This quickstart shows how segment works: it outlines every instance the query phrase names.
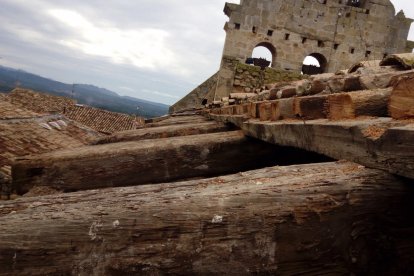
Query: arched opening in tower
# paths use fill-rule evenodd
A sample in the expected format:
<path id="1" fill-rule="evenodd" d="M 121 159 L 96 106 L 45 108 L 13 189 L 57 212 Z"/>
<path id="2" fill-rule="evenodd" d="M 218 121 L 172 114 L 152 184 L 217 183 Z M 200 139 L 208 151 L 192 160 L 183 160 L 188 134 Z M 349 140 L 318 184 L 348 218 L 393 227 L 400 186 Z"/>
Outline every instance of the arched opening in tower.
<path id="1" fill-rule="evenodd" d="M 357 7 L 362 7 L 363 1 L 359 0 L 348 0 L 347 3 L 348 6 Z"/>
<path id="2" fill-rule="evenodd" d="M 276 59 L 276 51 L 275 47 L 271 44 L 267 42 L 262 42 L 264 43 L 260 43 L 253 49 L 252 56 L 250 56 L 254 59 L 261 59 L 259 58 L 265 59 L 270 62 L 269 67 L 273 67 Z"/>
<path id="3" fill-rule="evenodd" d="M 302 69 L 302 73 L 308 75 L 312 75 L 324 73 L 326 69 L 327 61 L 325 57 L 321 54 L 317 53 L 313 53 L 307 56 L 306 56 L 303 62 Z"/>

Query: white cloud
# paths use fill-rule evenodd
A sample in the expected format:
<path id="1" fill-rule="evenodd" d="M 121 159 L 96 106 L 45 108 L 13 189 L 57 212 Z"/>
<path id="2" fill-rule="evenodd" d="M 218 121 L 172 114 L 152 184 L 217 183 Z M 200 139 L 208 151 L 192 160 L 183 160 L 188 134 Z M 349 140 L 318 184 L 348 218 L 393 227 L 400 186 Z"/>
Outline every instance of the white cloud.
<path id="1" fill-rule="evenodd" d="M 97 26 L 79 13 L 72 10 L 56 9 L 48 10 L 48 14 L 52 16 L 57 21 L 64 24 L 69 28 L 76 32 L 77 36 L 73 37 L 68 37 L 59 41 L 61 45 L 79 50 L 88 55 L 104 57 L 110 59 L 115 63 L 122 64 L 131 64 L 139 68 L 151 69 L 153 70 L 168 67 L 174 67 L 177 62 L 177 57 L 167 46 L 167 42 L 170 36 L 165 30 L 153 29 L 148 28 L 135 30 L 125 30 L 107 26 Z M 180 69 L 178 73 L 184 73 L 185 69 Z"/>
<path id="2" fill-rule="evenodd" d="M 143 89 L 141 91 L 148 94 L 153 94 L 161 96 L 170 98 L 175 99 L 179 99 L 179 97 L 175 95 L 172 95 L 170 94 L 157 91 L 153 90 Z"/>
<path id="3" fill-rule="evenodd" d="M 124 86 L 120 86 L 119 89 L 130 92 L 134 92 L 136 91 L 132 88 Z"/>
<path id="4" fill-rule="evenodd" d="M 238 0 L 143 0 L 86 0 L 0 0 L 0 48 L 1 64 L 19 68 L 64 82 L 91 83 L 127 95 L 170 104 L 183 96 L 218 70 L 225 37 L 223 26 L 228 18 L 222 13 L 225 1 L 239 3 Z M 413 0 L 391 0 L 398 11 L 403 8 L 407 17 L 414 17 Z M 414 24 L 409 38 L 414 40 Z"/>

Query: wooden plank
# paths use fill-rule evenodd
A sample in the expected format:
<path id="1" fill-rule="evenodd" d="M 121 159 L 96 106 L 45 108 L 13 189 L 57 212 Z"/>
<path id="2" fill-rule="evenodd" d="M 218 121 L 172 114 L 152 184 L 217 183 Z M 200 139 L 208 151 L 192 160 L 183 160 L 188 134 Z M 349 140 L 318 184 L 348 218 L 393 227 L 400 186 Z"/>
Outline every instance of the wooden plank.
<path id="1" fill-rule="evenodd" d="M 270 119 L 271 121 L 275 121 L 280 120 L 281 115 L 280 117 L 279 109 L 278 104 L 279 106 L 279 100 L 275 100 L 277 101 L 271 101 L 270 112 Z"/>
<path id="2" fill-rule="evenodd" d="M 328 117 L 332 120 L 349 119 L 353 119 L 359 116 L 372 116 L 383 117 L 387 116 L 388 112 L 387 106 L 391 95 L 391 89 L 378 89 L 376 90 L 368 90 L 355 92 L 334 94 L 328 96 Z"/>
<path id="3" fill-rule="evenodd" d="M 217 178 L 177 183 L 97 190 L 35 198 L 23 198 L 0 206 L 0 236 L 0 275 L 162 275 L 166 274 L 195 275 L 245 275 L 250 274 L 295 275 L 357 275 L 384 274 L 413 275 L 414 233 L 412 216 L 413 188 L 404 180 L 381 171 L 371 170 L 351 163 L 325 163 L 325 164 L 270 168 Z"/>
<path id="4" fill-rule="evenodd" d="M 201 123 L 206 122 L 209 120 L 204 117 L 200 115 L 198 115 L 192 114 L 194 115 L 174 116 L 170 116 L 166 119 L 157 122 L 151 123 L 145 125 L 146 128 L 151 127 L 169 126 L 174 125 L 182 124 L 197 123 Z"/>
<path id="5" fill-rule="evenodd" d="M 229 127 L 221 123 L 218 123 L 214 121 L 201 123 L 193 124 L 186 124 L 167 126 L 156 127 L 148 128 L 144 128 L 136 130 L 126 131 L 116 133 L 110 136 L 99 139 L 95 144 L 102 144 L 122 142 L 132 141 L 136 141 L 148 139 L 155 139 L 172 137 L 193 135 L 197 135 L 201 134 L 221 132 L 229 130 Z"/>
<path id="6" fill-rule="evenodd" d="M 270 120 L 271 116 L 271 103 L 269 102 L 264 102 L 259 104 L 259 117 L 260 121 L 266 121 Z"/>
<path id="7" fill-rule="evenodd" d="M 271 116 L 271 120 L 276 120 L 285 119 L 296 118 L 294 111 L 293 105 L 294 103 L 294 98 L 290 98 L 286 99 L 281 99 L 276 102 L 278 103 L 275 102 L 271 108 L 272 112 Z"/>
<path id="8" fill-rule="evenodd" d="M 321 96 L 312 96 L 300 97 L 294 98 L 293 104 L 294 114 L 298 117 L 302 119 L 310 120 L 314 119 L 327 118 L 327 113 L 326 111 L 327 107 L 327 103 L 328 95 L 323 95 Z"/>
<path id="9" fill-rule="evenodd" d="M 392 117 L 396 119 L 407 119 L 414 118 L 414 73 L 410 73 L 392 81 L 396 82 L 395 83 L 391 96 L 389 104 L 389 112 Z"/>
<path id="10" fill-rule="evenodd" d="M 414 179 L 414 124 L 393 121 L 389 118 L 379 118 L 375 119 L 363 119 L 344 121 L 337 121 L 317 120 L 307 121 L 305 125 L 302 121 L 278 121 L 270 123 L 254 121 L 244 122 L 241 126 L 246 135 L 271 143 L 283 146 L 291 146 L 322 154 L 338 160 L 343 159 L 359 163 L 368 167 L 382 169 L 398 175 Z"/>
<path id="11" fill-rule="evenodd" d="M 244 113 L 244 109 L 243 105 L 236 105 L 235 107 L 235 111 L 234 115 L 243 115 Z"/>
<path id="12" fill-rule="evenodd" d="M 259 117 L 258 102 L 251 102 L 250 104 L 250 108 L 249 117 L 252 118 L 257 118 Z"/>
<path id="13" fill-rule="evenodd" d="M 16 160 L 12 168 L 13 186 L 18 194 L 24 194 L 35 186 L 44 185 L 57 190 L 71 191 L 109 187 L 125 186 L 149 183 L 157 183 L 195 177 L 211 176 L 254 168 L 261 165 L 275 164 L 277 149 L 271 145 L 245 137 L 241 131 L 217 133 L 137 141 L 82 147 L 75 151 L 71 150 L 59 151 L 42 155 L 24 157 Z"/>

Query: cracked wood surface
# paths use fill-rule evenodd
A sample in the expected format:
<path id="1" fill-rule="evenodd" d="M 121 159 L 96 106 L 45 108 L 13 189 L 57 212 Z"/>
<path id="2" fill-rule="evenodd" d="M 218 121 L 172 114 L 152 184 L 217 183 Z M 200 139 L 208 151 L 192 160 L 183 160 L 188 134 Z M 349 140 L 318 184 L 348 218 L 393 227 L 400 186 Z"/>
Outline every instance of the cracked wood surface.
<path id="1" fill-rule="evenodd" d="M 353 120 L 329 121 L 324 119 L 307 121 L 299 120 L 284 120 L 272 122 L 261 122 L 257 120 L 250 120 L 245 116 L 218 115 L 210 114 L 210 117 L 219 121 L 232 123 L 240 127 L 246 135 L 277 145 L 294 147 L 322 154 L 338 160 L 344 159 L 370 167 L 385 170 L 391 173 L 414 179 L 414 125 L 412 121 L 400 121 L 389 118 L 358 118 Z"/>
<path id="2" fill-rule="evenodd" d="M 272 165 L 279 161 L 283 164 L 291 164 L 286 152 L 273 145 L 247 137 L 240 131 L 230 131 L 217 133 L 127 142 L 82 147 L 75 150 L 62 150 L 40 155 L 17 158 L 12 167 L 12 186 L 18 194 L 23 194 L 36 186 L 46 186 L 57 190 L 72 191 L 134 185 L 141 184 L 166 182 L 197 177 L 209 177 Z M 305 163 L 309 154 L 298 153 Z"/>
<path id="3" fill-rule="evenodd" d="M 193 135 L 212 133 L 223 132 L 230 129 L 229 127 L 221 123 L 218 123 L 214 121 L 206 121 L 208 122 L 192 123 L 166 126 L 144 128 L 140 129 L 118 132 L 108 137 L 105 137 L 96 142 L 96 144 L 103 144 L 120 142 L 131 141 L 135 141 L 147 139 L 153 139 Z"/>
<path id="4" fill-rule="evenodd" d="M 405 75 L 398 78 L 392 79 L 395 83 L 391 96 L 389 104 L 389 111 L 391 116 L 396 119 L 405 119 L 414 118 L 414 73 L 410 73 Z"/>
<path id="5" fill-rule="evenodd" d="M 412 275 L 414 254 L 413 191 L 412 183 L 384 172 L 345 162 L 269 168 L 215 178 L 184 182 L 89 191 L 33 198 L 23 198 L 0 205 L 0 219 L 5 223 L 0 223 L 0 275 L 149 275 L 176 274 L 218 274 L 245 275 L 253 273 L 268 273 L 282 275 L 332 275 L 345 274 L 370 275 L 377 274 Z"/>

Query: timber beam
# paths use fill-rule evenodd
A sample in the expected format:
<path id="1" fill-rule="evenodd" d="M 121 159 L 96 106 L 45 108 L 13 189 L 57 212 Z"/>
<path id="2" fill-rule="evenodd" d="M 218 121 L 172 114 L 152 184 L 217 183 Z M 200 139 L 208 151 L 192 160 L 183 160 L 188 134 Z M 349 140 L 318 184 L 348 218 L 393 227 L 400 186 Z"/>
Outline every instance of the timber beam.
<path id="1" fill-rule="evenodd" d="M 353 163 L 337 162 L 285 167 L 275 167 L 209 179 L 184 182 L 86 191 L 32 198 L 23 198 L 0 205 L 0 252 L 0 275 L 161 275 L 165 274 L 238 275 L 262 274 L 297 275 L 414 275 L 414 223 L 412 219 L 413 188 L 408 181 L 377 170 L 368 169 Z"/>
<path id="2" fill-rule="evenodd" d="M 282 120 L 273 122 L 269 121 L 261 121 L 257 119 L 249 119 L 245 117 L 226 115 L 218 115 L 210 114 L 209 116 L 217 121 L 234 123 L 243 130 L 246 135 L 277 145 L 295 147 L 325 155 L 338 160 L 344 159 L 361 164 L 368 167 L 385 170 L 398 175 L 414 179 L 414 124 L 410 121 L 398 121 L 391 118 L 358 118 L 353 120 L 331 121 L 325 119 L 315 120 Z"/>
<path id="3" fill-rule="evenodd" d="M 82 190 L 127 186 L 152 183 L 158 183 L 200 177 L 208 177 L 237 172 L 278 164 L 284 164 L 301 163 L 310 161 L 322 161 L 331 160 L 323 156 L 313 155 L 303 151 L 285 149 L 245 136 L 241 130 L 197 135 L 105 144 L 82 147 L 75 150 L 65 150 L 39 155 L 17 158 L 12 167 L 12 188 L 19 194 L 24 194 L 34 187 L 45 187 L 68 192 Z"/>
<path id="4" fill-rule="evenodd" d="M 142 129 L 124 131 L 115 133 L 110 136 L 104 137 L 98 140 L 95 144 L 104 144 L 122 142 L 164 138 L 173 137 L 183 136 L 204 134 L 211 133 L 224 132 L 232 129 L 227 125 L 213 121 L 208 121 L 206 122 L 182 124 L 156 127 L 140 128 Z"/>

